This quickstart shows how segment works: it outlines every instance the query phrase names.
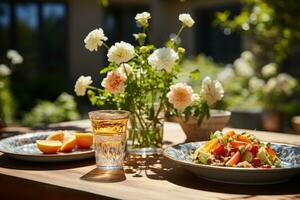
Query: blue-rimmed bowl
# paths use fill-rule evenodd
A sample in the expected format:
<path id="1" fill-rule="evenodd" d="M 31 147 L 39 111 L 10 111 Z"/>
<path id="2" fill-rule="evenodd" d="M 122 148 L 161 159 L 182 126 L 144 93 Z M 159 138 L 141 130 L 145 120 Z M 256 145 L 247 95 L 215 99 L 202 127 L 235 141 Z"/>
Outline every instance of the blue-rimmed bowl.
<path id="1" fill-rule="evenodd" d="M 202 142 L 185 143 L 173 146 L 166 148 L 163 153 L 165 157 L 178 164 L 182 166 L 193 173 L 199 177 L 209 180 L 214 181 L 226 183 L 239 184 L 255 184 L 253 185 L 262 184 L 272 184 L 286 181 L 298 174 L 300 174 L 300 147 L 295 145 L 275 143 L 272 144 L 272 148 L 276 151 L 282 161 L 281 168 L 272 168 L 266 169 L 248 168 L 224 167 L 207 165 L 194 163 L 192 160 L 191 155 L 195 150 L 205 144 L 207 141 Z"/>
<path id="2" fill-rule="evenodd" d="M 45 139 L 51 134 L 56 131 L 42 131 L 44 132 L 33 133 L 29 133 L 6 138 L 0 141 L 0 152 L 8 155 L 14 158 L 21 160 L 37 162 L 62 162 L 80 160 L 90 158 L 94 156 L 94 149 L 75 149 L 71 152 L 65 153 L 60 152 L 55 154 L 43 154 L 37 147 L 35 141 L 37 140 L 41 140 Z M 64 133 L 68 135 L 73 134 L 73 131 L 64 131 Z"/>

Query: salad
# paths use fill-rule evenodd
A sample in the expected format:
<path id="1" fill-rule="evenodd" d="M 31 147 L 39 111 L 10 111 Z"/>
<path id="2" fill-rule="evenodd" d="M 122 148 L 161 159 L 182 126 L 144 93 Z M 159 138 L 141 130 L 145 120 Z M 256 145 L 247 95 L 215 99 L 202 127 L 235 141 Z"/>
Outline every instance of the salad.
<path id="1" fill-rule="evenodd" d="M 233 131 L 229 131 L 225 133 L 219 132 L 221 131 L 217 131 L 211 135 L 209 141 L 199 148 L 195 150 L 192 154 L 192 158 L 195 163 L 198 163 L 216 166 L 234 167 L 249 168 L 277 168 L 281 167 L 281 162 L 275 151 L 272 148 L 270 143 L 265 144 L 261 142 L 253 135 L 247 132 L 242 133 L 238 134 Z"/>

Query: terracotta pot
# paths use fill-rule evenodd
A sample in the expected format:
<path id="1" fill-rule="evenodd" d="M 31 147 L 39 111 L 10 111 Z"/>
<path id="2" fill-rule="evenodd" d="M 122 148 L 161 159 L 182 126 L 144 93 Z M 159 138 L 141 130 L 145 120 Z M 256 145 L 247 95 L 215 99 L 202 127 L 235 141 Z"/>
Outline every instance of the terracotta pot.
<path id="1" fill-rule="evenodd" d="M 231 113 L 232 112 L 220 110 L 212 110 L 211 113 L 211 117 L 207 119 L 204 119 L 200 126 L 198 124 L 196 119 L 192 117 L 190 117 L 188 121 L 184 122 L 182 118 L 176 116 L 172 118 L 172 121 L 177 122 L 180 124 L 186 135 L 186 142 L 202 141 L 209 140 L 210 134 L 218 130 L 222 130 L 228 123 L 230 119 Z"/>
<path id="2" fill-rule="evenodd" d="M 0 119 L 0 131 L 2 131 L 2 129 L 6 127 L 5 122 Z"/>
<path id="3" fill-rule="evenodd" d="M 300 134 L 300 116 L 295 116 L 292 118 L 292 122 L 293 128 L 295 132 L 295 133 Z"/>
<path id="4" fill-rule="evenodd" d="M 283 128 L 283 116 L 281 112 L 275 111 L 265 111 L 262 115 L 262 128 L 267 131 L 273 131 L 277 132 L 282 130 Z"/>

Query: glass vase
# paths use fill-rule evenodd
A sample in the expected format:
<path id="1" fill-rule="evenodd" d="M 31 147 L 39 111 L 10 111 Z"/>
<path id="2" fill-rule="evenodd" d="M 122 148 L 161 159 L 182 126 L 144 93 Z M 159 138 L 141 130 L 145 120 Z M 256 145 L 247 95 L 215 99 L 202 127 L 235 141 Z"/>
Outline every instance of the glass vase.
<path id="1" fill-rule="evenodd" d="M 127 141 L 127 152 L 131 154 L 144 155 L 158 154 L 161 153 L 163 142 L 164 118 L 165 114 L 163 109 L 157 107 L 159 106 L 155 106 L 154 112 L 144 111 L 136 111 L 132 112 L 129 122 L 128 134 Z"/>

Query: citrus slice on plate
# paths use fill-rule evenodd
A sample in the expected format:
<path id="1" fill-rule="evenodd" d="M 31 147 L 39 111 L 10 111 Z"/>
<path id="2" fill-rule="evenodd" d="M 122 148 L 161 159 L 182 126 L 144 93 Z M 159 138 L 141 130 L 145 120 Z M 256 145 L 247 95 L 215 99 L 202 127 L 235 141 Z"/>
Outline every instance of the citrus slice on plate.
<path id="1" fill-rule="evenodd" d="M 54 154 L 59 150 L 62 145 L 63 144 L 59 141 L 51 140 L 36 140 L 36 143 L 39 150 L 46 154 Z"/>
<path id="2" fill-rule="evenodd" d="M 59 131 L 57 132 L 55 132 L 49 135 L 46 139 L 47 140 L 56 140 L 62 142 L 63 142 L 65 134 L 63 133 L 65 132 Z"/>
<path id="3" fill-rule="evenodd" d="M 60 146 L 60 151 L 63 152 L 68 153 L 66 152 L 70 152 L 75 148 L 76 144 L 76 137 L 75 135 L 71 135 L 73 136 L 65 137 L 65 138 L 61 147 Z"/>
<path id="4" fill-rule="evenodd" d="M 93 134 L 91 133 L 77 133 L 75 134 L 76 138 L 77 147 L 81 149 L 87 149 L 91 147 L 93 143 Z"/>

